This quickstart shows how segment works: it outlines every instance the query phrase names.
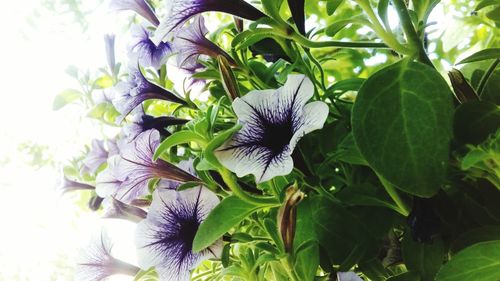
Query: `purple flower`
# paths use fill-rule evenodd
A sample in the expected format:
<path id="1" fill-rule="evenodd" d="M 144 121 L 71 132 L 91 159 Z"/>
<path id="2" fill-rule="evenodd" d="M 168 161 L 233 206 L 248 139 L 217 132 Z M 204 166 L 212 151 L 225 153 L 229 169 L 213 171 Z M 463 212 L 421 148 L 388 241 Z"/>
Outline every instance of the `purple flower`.
<path id="1" fill-rule="evenodd" d="M 124 202 L 129 202 L 148 193 L 148 183 L 150 179 L 157 178 L 164 178 L 180 182 L 199 181 L 199 179 L 180 169 L 174 165 L 159 158 L 155 163 L 152 159 L 154 153 L 160 142 L 160 133 L 156 130 L 152 129 L 139 134 L 132 142 L 121 147 L 120 156 L 113 157 L 109 160 L 107 169 L 100 173 L 97 177 L 96 191 L 99 196 L 104 197 L 113 195 L 117 199 Z"/>
<path id="2" fill-rule="evenodd" d="M 225 142 L 215 153 L 220 163 L 240 177 L 250 174 L 254 174 L 257 182 L 264 182 L 276 176 L 289 174 L 293 168 L 293 161 L 291 155 L 296 145 L 302 136 L 314 130 L 321 129 L 328 115 L 328 106 L 323 102 L 317 101 L 306 104 L 313 94 L 315 88 L 309 78 L 303 75 L 289 75 L 287 81 L 284 86 L 276 90 L 251 91 L 241 98 L 236 98 L 232 105 L 239 121 L 242 125 L 242 129 Z"/>
<path id="3" fill-rule="evenodd" d="M 131 67 L 129 74 L 128 82 L 120 82 L 115 87 L 116 94 L 112 102 L 115 107 L 121 115 L 116 122 L 121 123 L 123 120 L 130 112 L 144 101 L 151 99 L 157 99 L 169 101 L 185 105 L 187 104 L 186 102 L 172 93 L 148 81 L 143 75 L 138 67 Z"/>
<path id="4" fill-rule="evenodd" d="M 216 11 L 231 14 L 238 17 L 254 21 L 265 16 L 262 12 L 257 9 L 243 0 L 233 0 L 229 1 L 225 0 L 169 0 L 165 5 L 167 11 L 163 19 L 155 32 L 154 41 L 159 42 L 165 39 L 170 40 L 175 30 L 181 27 L 188 20 L 192 17 L 203 12 Z"/>
<path id="5" fill-rule="evenodd" d="M 99 167 L 107 161 L 108 157 L 118 153 L 118 149 L 117 145 L 114 141 L 108 140 L 106 142 L 108 149 L 104 148 L 104 141 L 100 140 L 96 140 L 94 139 L 91 144 L 91 148 L 87 155 L 83 160 L 83 166 L 82 171 L 92 173 L 90 174 L 95 174 Z"/>
<path id="6" fill-rule="evenodd" d="M 197 267 L 204 260 L 212 257 L 219 258 L 222 248 L 222 241 L 218 240 L 211 246 L 197 253 L 192 252 L 193 240 L 200 224 L 214 207 L 219 203 L 218 197 L 212 192 L 202 186 L 181 191 L 167 190 L 156 190 L 146 219 L 138 224 L 136 232 L 136 245 L 138 252 L 138 259 L 139 265 L 143 270 L 154 266 L 161 280 L 166 281 L 180 281 L 189 280 L 191 270 Z"/>
<path id="7" fill-rule="evenodd" d="M 181 184 L 180 182 L 174 181 L 167 179 L 163 179 L 159 181 L 157 185 L 157 189 L 167 189 L 176 190 Z M 181 169 L 185 171 L 194 176 L 197 176 L 194 167 L 194 163 L 193 159 L 188 159 L 190 160 L 183 160 L 179 162 L 177 166 Z"/>
<path id="8" fill-rule="evenodd" d="M 91 185 L 71 180 L 64 176 L 62 180 L 62 182 L 60 186 L 60 190 L 62 194 L 69 192 L 80 190 L 95 190 L 95 187 Z"/>
<path id="9" fill-rule="evenodd" d="M 131 117 L 130 119 L 131 123 L 124 126 L 123 131 L 129 140 L 135 139 L 139 134 L 143 132 L 151 129 L 155 129 L 159 131 L 161 136 L 169 136 L 170 134 L 165 128 L 169 126 L 176 125 L 181 125 L 187 123 L 189 120 L 177 118 L 172 116 L 167 116 L 155 117 L 145 114 L 142 107 L 138 107 L 131 113 Z"/>
<path id="10" fill-rule="evenodd" d="M 97 105 L 103 103 L 112 103 L 113 97 L 114 99 L 114 94 L 115 94 L 112 88 L 107 88 L 105 89 L 92 91 L 91 95 L 93 102 Z"/>
<path id="11" fill-rule="evenodd" d="M 132 53 L 137 55 L 138 59 L 140 65 L 146 67 L 153 67 L 158 70 L 164 62 L 164 60 L 171 51 L 172 50 L 169 43 L 161 42 L 157 45 L 150 40 L 151 32 L 144 27 L 139 25 L 135 25 L 131 27 L 132 40 L 130 49 Z"/>
<path id="12" fill-rule="evenodd" d="M 115 73 L 115 35 L 113 34 L 107 34 L 104 36 L 106 55 L 108 66 L 112 74 L 114 75 Z"/>
<path id="13" fill-rule="evenodd" d="M 204 36 L 208 33 L 208 31 L 205 26 L 203 16 L 196 16 L 193 21 L 189 26 L 179 29 L 173 42 L 173 48 L 176 53 L 177 62 L 177 66 L 182 69 L 194 72 L 200 65 L 197 58 L 201 55 L 206 55 L 215 58 L 220 55 L 225 57 L 229 61 L 231 65 L 235 66 L 236 64 L 232 58 L 223 50 Z"/>
<path id="14" fill-rule="evenodd" d="M 106 233 L 102 232 L 99 238 L 94 238 L 89 245 L 81 250 L 80 258 L 77 262 L 75 278 L 78 281 L 102 281 L 112 275 L 119 274 L 134 276 L 139 272 L 139 268 L 115 258 L 111 255 L 112 245 L 110 240 Z"/>
<path id="15" fill-rule="evenodd" d="M 114 197 L 110 196 L 105 199 L 103 203 L 104 207 L 104 211 L 103 218 L 122 219 L 131 221 L 137 223 L 146 218 L 147 214 L 145 211 L 140 208 L 127 204 L 115 199 Z"/>
<path id="16" fill-rule="evenodd" d="M 133 11 L 140 15 L 151 23 L 152 25 L 157 26 L 159 25 L 159 21 L 157 17 L 150 6 L 146 2 L 145 0 L 111 0 L 110 5 L 110 10 L 114 11 L 118 11 L 129 10 Z"/>

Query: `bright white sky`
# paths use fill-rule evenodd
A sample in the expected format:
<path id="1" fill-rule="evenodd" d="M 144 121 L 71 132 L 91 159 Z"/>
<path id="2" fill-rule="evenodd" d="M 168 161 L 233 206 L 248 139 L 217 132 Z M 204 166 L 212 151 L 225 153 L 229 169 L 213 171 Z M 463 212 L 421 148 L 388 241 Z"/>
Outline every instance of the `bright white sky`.
<path id="1" fill-rule="evenodd" d="M 79 107 L 73 105 L 58 112 L 52 112 L 52 102 L 55 95 L 63 89 L 77 86 L 64 71 L 68 65 L 73 64 L 82 69 L 96 69 L 106 64 L 102 36 L 116 27 L 117 17 L 107 13 L 104 5 L 88 19 L 90 36 L 83 36 L 78 25 L 72 25 L 69 16 L 54 16 L 41 8 L 40 0 L 23 0 L 4 3 L 0 20 L 0 33 L 2 37 L 0 48 L 1 67 L 0 76 L 2 108 L 0 114 L 0 194 L 2 201 L 0 205 L 0 280 L 73 280 L 73 262 L 79 248 L 87 243 L 92 233 L 98 232 L 101 224 L 112 225 L 109 231 L 119 256 L 133 261 L 132 247 L 133 229 L 127 222 L 100 221 L 95 213 L 79 211 L 74 205 L 78 198 L 78 194 L 68 194 L 61 198 L 56 189 L 60 176 L 56 168 L 46 167 L 36 170 L 26 163 L 30 156 L 18 152 L 18 144 L 31 142 L 50 146 L 48 152 L 59 162 L 78 154 L 91 139 L 99 134 L 89 120 L 80 120 L 83 113 Z M 41 18 L 32 18 L 33 25 L 28 25 L 27 17 L 32 16 L 36 7 L 41 14 Z M 96 0 L 84 0 L 85 5 L 96 6 Z"/>

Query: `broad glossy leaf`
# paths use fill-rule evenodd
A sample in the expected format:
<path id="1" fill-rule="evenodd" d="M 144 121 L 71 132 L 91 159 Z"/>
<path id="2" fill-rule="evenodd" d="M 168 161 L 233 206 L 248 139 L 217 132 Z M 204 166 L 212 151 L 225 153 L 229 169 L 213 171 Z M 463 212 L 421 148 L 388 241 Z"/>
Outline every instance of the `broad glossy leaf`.
<path id="1" fill-rule="evenodd" d="M 460 64 L 474 62 L 492 59 L 500 58 L 500 48 L 488 48 L 490 49 L 485 49 L 477 52 L 458 62 L 457 65 Z"/>
<path id="2" fill-rule="evenodd" d="M 260 207 L 248 203 L 235 196 L 230 196 L 222 200 L 221 203 L 214 208 L 207 217 L 200 225 L 193 242 L 193 251 L 197 252 L 211 245 L 225 233 L 244 219 Z"/>
<path id="3" fill-rule="evenodd" d="M 452 120 L 452 93 L 447 84 L 437 71 L 421 63 L 404 60 L 380 70 L 371 76 L 363 85 L 359 91 L 353 109 L 352 119 L 353 135 L 360 152 L 375 171 L 402 190 L 411 194 L 423 197 L 429 197 L 435 194 L 440 188 L 446 174 L 446 164 L 448 159 Z"/>
<path id="4" fill-rule="evenodd" d="M 192 131 L 186 130 L 182 131 L 179 131 L 173 134 L 164 140 L 158 147 L 153 156 L 153 160 L 154 160 L 158 159 L 161 155 L 171 147 L 180 144 L 185 143 L 189 143 L 190 141 L 194 141 L 205 142 L 204 137 L 197 133 Z"/>
<path id="5" fill-rule="evenodd" d="M 496 241 L 483 242 L 475 244 L 461 251 L 450 259 L 441 269 L 437 274 L 436 281 L 496 281 L 500 280 L 500 240 L 494 240 Z"/>
<path id="6" fill-rule="evenodd" d="M 484 226 L 470 230 L 462 234 L 454 241 L 453 241 L 451 249 L 452 253 L 455 253 L 469 246 L 471 246 L 477 243 L 482 242 L 496 240 L 500 240 L 500 226 L 496 225 L 492 225 L 490 226 Z"/>
<path id="7" fill-rule="evenodd" d="M 454 123 L 454 131 L 455 137 L 462 141 L 467 143 L 478 144 L 485 140 L 490 134 L 495 133 L 500 126 L 500 107 L 492 103 L 485 101 L 473 101 L 462 104 L 458 107 L 455 114 Z"/>

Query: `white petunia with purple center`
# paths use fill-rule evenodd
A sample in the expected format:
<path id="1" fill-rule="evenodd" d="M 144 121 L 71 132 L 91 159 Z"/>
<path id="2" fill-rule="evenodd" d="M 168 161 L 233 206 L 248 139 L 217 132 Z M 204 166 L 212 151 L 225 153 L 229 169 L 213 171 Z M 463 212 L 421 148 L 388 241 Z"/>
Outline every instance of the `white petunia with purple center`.
<path id="1" fill-rule="evenodd" d="M 157 189 L 153 195 L 153 200 L 146 219 L 142 220 L 137 226 L 136 239 L 139 265 L 143 270 L 154 266 L 161 280 L 166 281 L 178 281 L 189 280 L 191 270 L 195 268 L 204 260 L 211 258 L 219 258 L 222 250 L 222 240 L 218 241 L 206 249 L 198 253 L 192 251 L 193 241 L 199 226 L 213 208 L 219 203 L 219 198 L 212 192 L 201 185 L 190 189 L 179 191 L 164 189 Z"/>
<path id="2" fill-rule="evenodd" d="M 303 75 L 289 75 L 286 84 L 277 90 L 258 90 L 252 91 L 240 98 L 235 99 L 232 105 L 242 129 L 234 135 L 219 148 L 215 152 L 216 158 L 227 168 L 241 177 L 252 173 L 258 183 L 266 181 L 276 176 L 289 174 L 293 168 L 292 152 L 302 136 L 312 131 L 322 128 L 329 111 L 327 104 L 321 101 L 316 101 L 306 104 L 314 92 L 314 87 L 310 79 Z"/>

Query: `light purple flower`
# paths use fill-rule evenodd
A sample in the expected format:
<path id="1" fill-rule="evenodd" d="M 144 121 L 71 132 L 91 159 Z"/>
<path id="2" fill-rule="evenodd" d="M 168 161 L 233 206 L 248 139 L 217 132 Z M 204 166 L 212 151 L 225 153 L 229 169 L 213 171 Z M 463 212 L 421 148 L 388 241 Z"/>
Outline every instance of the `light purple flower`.
<path id="1" fill-rule="evenodd" d="M 103 103 L 112 103 L 113 97 L 114 99 L 114 94 L 115 94 L 112 88 L 107 88 L 105 89 L 92 91 L 91 95 L 93 102 L 97 105 Z"/>
<path id="2" fill-rule="evenodd" d="M 185 281 L 189 280 L 191 270 L 197 267 L 202 261 L 212 257 L 219 258 L 222 250 L 222 241 L 218 240 L 211 246 L 197 253 L 192 252 L 193 240 L 200 224 L 214 207 L 220 202 L 218 198 L 213 192 L 202 186 L 180 191 L 157 189 L 153 196 L 153 201 L 148 213 L 147 218 L 138 224 L 136 232 L 136 245 L 138 252 L 138 259 L 139 265 L 143 270 L 154 266 L 162 281 Z"/>
<path id="3" fill-rule="evenodd" d="M 96 192 L 102 197 L 113 196 L 117 199 L 124 202 L 131 202 L 132 200 L 148 194 L 148 183 L 150 179 L 157 178 L 164 178 L 180 182 L 199 181 L 199 179 L 171 164 L 159 158 L 155 163 L 152 159 L 154 153 L 160 142 L 160 135 L 158 131 L 153 129 L 144 132 L 140 134 L 131 142 L 121 147 L 120 156 L 113 157 L 108 160 L 108 167 L 97 176 Z"/>
<path id="4" fill-rule="evenodd" d="M 133 276 L 135 276 L 140 269 L 133 265 L 127 263 L 115 258 L 111 255 L 112 245 L 111 241 L 105 232 L 102 232 L 99 238 L 94 238 L 88 246 L 81 249 L 80 256 L 76 266 L 75 279 L 78 281 L 102 281 L 112 275 L 119 274 L 123 274 Z"/>
<path id="5" fill-rule="evenodd" d="M 351 272 L 352 271 L 348 272 L 338 272 L 337 275 L 337 280 L 340 281 L 363 281 L 355 272 Z"/>
<path id="6" fill-rule="evenodd" d="M 165 116 L 155 117 L 145 114 L 143 108 L 139 106 L 132 111 L 130 121 L 132 121 L 123 127 L 123 131 L 129 140 L 135 139 L 139 134 L 143 132 L 151 129 L 155 129 L 159 131 L 160 135 L 164 137 L 171 135 L 165 128 L 169 126 L 176 125 L 181 125 L 187 123 L 189 120 L 177 118 L 172 116 Z"/>
<path id="7" fill-rule="evenodd" d="M 110 10 L 117 11 L 130 10 L 135 12 L 147 20 L 155 26 L 159 26 L 159 21 L 152 9 L 145 0 L 111 0 L 110 5 Z"/>
<path id="8" fill-rule="evenodd" d="M 91 144 L 91 148 L 86 157 L 82 160 L 83 166 L 82 171 L 92 173 L 90 174 L 95 174 L 99 167 L 107 161 L 108 157 L 114 155 L 118 153 L 118 148 L 116 142 L 111 140 L 106 141 L 108 148 L 107 150 L 104 146 L 104 140 L 98 140 L 94 139 Z"/>
<path id="9" fill-rule="evenodd" d="M 109 196 L 103 201 L 104 211 L 103 218 L 118 219 L 128 220 L 137 223 L 146 218 L 147 214 L 145 211 L 140 208 L 124 203 L 118 200 L 111 196 Z"/>
<path id="10" fill-rule="evenodd" d="M 133 54 L 137 55 L 138 60 L 140 65 L 144 67 L 153 67 L 158 70 L 164 62 L 166 58 L 172 51 L 170 44 L 165 42 L 161 42 L 157 45 L 151 41 L 150 37 L 153 34 L 144 27 L 140 25 L 133 25 L 131 29 L 132 40 L 130 49 Z"/>
<path id="11" fill-rule="evenodd" d="M 177 166 L 181 169 L 196 177 L 197 176 L 196 172 L 194 168 L 194 163 L 193 159 L 188 159 L 190 160 L 183 160 L 179 162 Z M 157 185 L 157 189 L 167 189 L 176 190 L 182 183 L 175 181 L 174 181 L 167 179 L 163 179 L 159 181 Z"/>
<path id="12" fill-rule="evenodd" d="M 176 29 L 180 28 L 188 20 L 192 17 L 203 12 L 216 11 L 231 14 L 238 17 L 254 21 L 265 16 L 262 12 L 257 9 L 243 0 L 233 0 L 229 1 L 225 0 L 169 0 L 164 4 L 167 11 L 156 31 L 153 41 L 158 42 L 162 41 L 165 39 L 170 40 L 174 34 Z"/>
<path id="13" fill-rule="evenodd" d="M 60 188 L 59 188 L 62 194 L 69 192 L 81 190 L 95 190 L 95 187 L 91 185 L 71 180 L 64 176 L 61 183 Z"/>
<path id="14" fill-rule="evenodd" d="M 115 87 L 115 96 L 112 102 L 117 111 L 121 113 L 121 116 L 117 118 L 117 123 L 121 123 L 126 116 L 136 107 L 146 100 L 153 99 L 157 99 L 169 101 L 185 105 L 187 104 L 185 101 L 163 88 L 148 81 L 143 75 L 138 67 L 131 67 L 129 74 L 128 82 L 120 82 Z"/>
<path id="15" fill-rule="evenodd" d="M 176 34 L 172 46 L 176 54 L 177 64 L 179 68 L 193 72 L 201 66 L 198 61 L 198 57 L 201 55 L 206 55 L 215 58 L 220 55 L 225 57 L 229 61 L 231 65 L 235 66 L 236 64 L 232 58 L 223 50 L 204 36 L 208 33 L 208 31 L 205 26 L 203 17 L 200 15 L 195 17 L 193 21 L 189 26 L 181 28 Z"/>
<path id="16" fill-rule="evenodd" d="M 234 135 L 215 151 L 215 155 L 224 166 L 240 177 L 250 174 L 254 175 L 257 182 L 264 182 L 276 176 L 289 174 L 293 168 L 293 161 L 291 155 L 296 145 L 302 136 L 314 130 L 321 129 L 328 115 L 328 106 L 323 102 L 317 101 L 306 104 L 314 92 L 314 87 L 310 79 L 303 75 L 289 75 L 287 81 L 284 86 L 276 90 L 258 90 L 252 91 L 240 98 L 236 98 L 232 105 L 233 109 L 242 125 L 242 129 Z"/>
<path id="17" fill-rule="evenodd" d="M 113 34 L 106 34 L 104 37 L 105 44 L 106 56 L 108 64 L 108 66 L 110 70 L 113 75 L 115 74 L 115 64 L 116 66 L 115 59 L 115 35 Z"/>

